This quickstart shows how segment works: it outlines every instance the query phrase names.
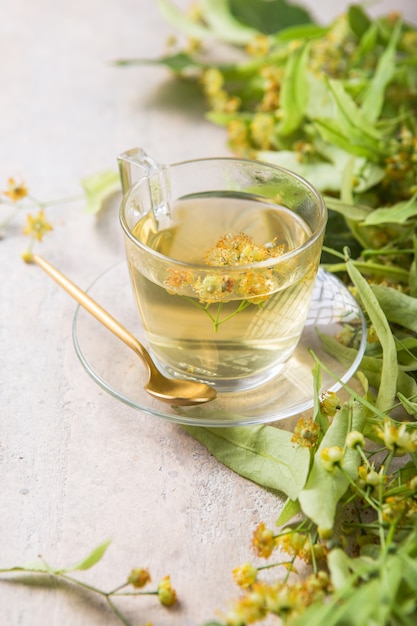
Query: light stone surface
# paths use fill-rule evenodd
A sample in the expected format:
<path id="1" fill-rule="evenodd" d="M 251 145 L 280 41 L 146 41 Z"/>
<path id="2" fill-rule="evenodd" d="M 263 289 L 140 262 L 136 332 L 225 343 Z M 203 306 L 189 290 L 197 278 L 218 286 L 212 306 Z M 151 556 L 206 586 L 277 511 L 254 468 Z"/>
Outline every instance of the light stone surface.
<path id="1" fill-rule="evenodd" d="M 179 426 L 143 414 L 118 402 L 97 386 L 84 371 L 75 354 L 70 332 L 76 304 L 37 267 L 25 265 L 19 258 L 27 243 L 21 232 L 24 214 L 5 228 L 0 246 L 1 289 L 0 304 L 0 569 L 33 560 L 40 554 L 52 564 L 67 565 L 77 561 L 103 540 L 112 538 L 112 544 L 102 563 L 81 578 L 108 590 L 123 581 L 132 567 L 149 566 L 155 583 L 169 572 L 180 599 L 178 607 L 167 611 L 152 597 L 120 602 L 132 624 L 198 626 L 211 618 L 237 592 L 230 573 L 233 567 L 252 558 L 249 539 L 259 521 L 273 526 L 283 501 L 227 470 Z M 165 69 L 156 67 L 117 68 L 111 63 L 115 58 L 160 56 L 171 30 L 158 13 L 156 1 L 139 0 L 98 1 L 16 0 L 3 4 L 0 25 L 0 183 L 4 189 L 9 175 L 26 182 L 34 196 L 48 200 L 80 194 L 80 179 L 89 174 L 116 166 L 116 154 L 139 144 L 162 163 L 197 157 L 228 155 L 224 132 L 204 121 L 204 104 L 192 84 L 176 84 Z M 115 198 L 99 216 L 86 215 L 83 200 L 46 209 L 55 229 L 42 244 L 41 253 L 84 288 L 123 255 Z M 119 623 L 103 602 L 69 587 L 40 587 L 34 579 L 2 577 L 0 584 L 0 623 L 9 626 L 108 625 Z M 416 0 L 383 3 L 384 8 L 405 8 L 412 17 Z M 330 2 L 320 2 L 321 12 L 334 11 Z"/>

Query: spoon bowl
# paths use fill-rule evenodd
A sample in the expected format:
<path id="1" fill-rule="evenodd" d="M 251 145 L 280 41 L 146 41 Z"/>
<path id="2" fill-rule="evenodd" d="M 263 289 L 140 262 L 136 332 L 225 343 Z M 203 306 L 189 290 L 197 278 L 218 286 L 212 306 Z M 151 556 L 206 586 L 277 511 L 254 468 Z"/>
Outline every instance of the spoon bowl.
<path id="1" fill-rule="evenodd" d="M 168 378 L 159 371 L 145 347 L 122 325 L 85 292 L 47 261 L 38 255 L 32 254 L 30 260 L 41 268 L 62 287 L 85 309 L 117 337 L 136 353 L 148 370 L 148 380 L 144 387 L 147 393 L 161 401 L 176 406 L 188 406 L 202 404 L 214 400 L 217 394 L 215 389 L 210 385 L 196 381 L 181 379 Z"/>

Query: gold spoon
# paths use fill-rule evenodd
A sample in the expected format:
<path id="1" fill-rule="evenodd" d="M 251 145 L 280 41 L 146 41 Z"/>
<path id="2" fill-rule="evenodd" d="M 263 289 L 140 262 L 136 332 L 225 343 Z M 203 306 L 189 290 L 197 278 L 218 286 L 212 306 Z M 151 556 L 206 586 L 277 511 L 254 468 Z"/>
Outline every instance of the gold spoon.
<path id="1" fill-rule="evenodd" d="M 201 404 L 215 399 L 216 393 L 214 388 L 206 384 L 195 381 L 178 379 L 169 379 L 162 375 L 155 365 L 149 353 L 139 341 L 123 326 L 96 302 L 52 265 L 40 256 L 33 254 L 28 260 L 35 263 L 40 267 L 62 287 L 84 308 L 117 337 L 120 339 L 138 355 L 146 366 L 149 374 L 148 380 L 144 387 L 149 394 L 164 402 L 174 405 L 183 406 Z"/>

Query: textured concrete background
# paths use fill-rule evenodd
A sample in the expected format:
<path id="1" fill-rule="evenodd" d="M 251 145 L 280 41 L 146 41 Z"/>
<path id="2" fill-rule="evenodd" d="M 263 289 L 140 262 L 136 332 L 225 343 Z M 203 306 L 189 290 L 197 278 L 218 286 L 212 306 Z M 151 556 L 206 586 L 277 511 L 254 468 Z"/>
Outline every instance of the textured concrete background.
<path id="1" fill-rule="evenodd" d="M 19 258 L 27 243 L 21 233 L 22 217 L 7 227 L 0 245 L 1 296 L 0 301 L 0 568 L 32 560 L 40 554 L 53 564 L 69 565 L 109 536 L 113 542 L 102 564 L 86 575 L 84 579 L 108 589 L 122 582 L 133 566 L 149 566 L 155 582 L 169 572 L 182 602 L 172 612 L 161 608 L 153 597 L 124 603 L 133 624 L 153 622 L 159 626 L 195 626 L 202 623 L 236 593 L 230 569 L 251 557 L 249 542 L 253 529 L 261 520 L 273 525 L 283 502 L 224 468 L 178 426 L 148 416 L 119 403 L 94 384 L 77 360 L 70 335 L 75 305 L 39 268 L 24 265 Z M 47 200 L 78 194 L 80 178 L 105 168 L 116 168 L 116 154 L 136 145 L 144 146 L 158 161 L 169 162 L 201 156 L 227 155 L 224 132 L 203 121 L 204 105 L 189 84 L 176 89 L 164 68 L 139 67 L 126 69 L 115 68 L 110 61 L 122 57 L 152 57 L 160 55 L 171 31 L 158 13 L 155 2 L 144 0 L 72 0 L 16 0 L 3 4 L 0 25 L 0 183 L 4 188 L 9 175 L 26 182 L 34 196 Z M 87 287 L 101 272 L 123 257 L 115 200 L 98 217 L 86 215 L 81 201 L 47 210 L 55 229 L 42 245 L 42 253 L 83 287 Z M 104 604 L 70 589 L 55 591 L 10 580 L 0 582 L 0 623 L 10 626 L 100 625 L 117 623 Z M 380 3 L 375 10 L 404 9 L 410 18 L 415 12 L 415 0 Z M 315 9 L 325 19 L 341 11 L 345 3 L 327 1 Z"/>

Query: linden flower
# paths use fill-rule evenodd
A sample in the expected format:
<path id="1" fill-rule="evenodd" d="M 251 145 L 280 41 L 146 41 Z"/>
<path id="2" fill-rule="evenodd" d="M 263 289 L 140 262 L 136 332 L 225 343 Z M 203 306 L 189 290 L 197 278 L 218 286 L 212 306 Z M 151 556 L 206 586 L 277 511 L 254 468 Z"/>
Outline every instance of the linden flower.
<path id="1" fill-rule="evenodd" d="M 262 112 L 255 114 L 250 126 L 251 134 L 254 142 L 257 147 L 262 150 L 269 150 L 273 145 L 273 141 L 275 126 L 275 121 L 274 116 L 269 113 Z"/>
<path id="2" fill-rule="evenodd" d="M 28 214 L 27 218 L 27 222 L 25 228 L 23 229 L 23 233 L 31 236 L 41 242 L 46 233 L 52 230 L 52 226 L 46 219 L 43 210 L 40 210 L 37 216 L 33 216 Z"/>
<path id="3" fill-rule="evenodd" d="M 198 295 L 201 302 L 209 303 L 223 301 L 228 292 L 229 293 L 233 292 L 234 281 L 227 276 L 215 275 L 208 275 L 201 281 L 200 279 L 192 286 Z"/>
<path id="4" fill-rule="evenodd" d="M 251 237 L 243 233 L 237 235 L 227 234 L 219 240 L 213 248 L 208 251 L 205 257 L 205 262 L 211 266 L 233 266 L 244 265 L 263 261 L 269 258 L 281 255 L 284 251 L 284 246 L 275 246 L 268 247 L 262 244 L 255 243 Z"/>
<path id="5" fill-rule="evenodd" d="M 305 535 L 301 534 L 302 533 L 288 531 L 276 538 L 276 545 L 280 547 L 284 551 L 288 554 L 295 556 L 300 556 L 303 552 L 307 539 Z"/>
<path id="6" fill-rule="evenodd" d="M 268 558 L 274 550 L 275 546 L 275 539 L 274 534 L 272 530 L 266 528 L 263 522 L 258 525 L 259 526 L 255 529 L 252 540 L 252 544 L 254 548 L 257 555 L 261 557 Z"/>
<path id="7" fill-rule="evenodd" d="M 343 459 L 344 453 L 343 449 L 339 446 L 332 446 L 322 449 L 320 455 L 324 468 L 329 472 L 333 471 L 336 467 L 340 465 Z"/>
<path id="8" fill-rule="evenodd" d="M 165 576 L 158 585 L 157 594 L 158 592 L 158 598 L 161 604 L 168 607 L 173 605 L 177 601 L 176 592 L 172 587 L 171 584 L 170 576 Z"/>
<path id="9" fill-rule="evenodd" d="M 14 178 L 8 178 L 8 189 L 3 193 L 7 196 L 14 202 L 16 202 L 27 196 L 28 191 L 24 183 L 17 183 Z"/>
<path id="10" fill-rule="evenodd" d="M 262 272 L 246 272 L 243 277 L 239 281 L 237 293 L 242 296 L 246 299 L 250 299 L 251 303 L 255 304 L 259 304 L 268 299 L 270 295 L 273 286 L 273 282 L 271 278 L 272 273 L 269 269 Z"/>
<path id="11" fill-rule="evenodd" d="M 417 432 L 408 432 L 406 429 L 406 424 L 402 424 L 398 427 L 390 418 L 386 418 L 384 422 L 384 429 L 377 428 L 377 433 L 384 442 L 386 446 L 389 450 L 393 450 L 396 456 L 402 456 L 408 453 L 414 453 L 417 449 Z"/>
<path id="12" fill-rule="evenodd" d="M 249 563 L 246 563 L 232 570 L 232 574 L 235 581 L 240 587 L 244 588 L 249 587 L 256 581 L 258 573 L 258 569 Z"/>
<path id="13" fill-rule="evenodd" d="M 300 418 L 297 423 L 294 429 L 294 433 L 291 441 L 305 447 L 313 447 L 317 443 L 318 437 L 320 430 L 319 424 L 313 420 L 310 416 L 309 418 Z"/>
<path id="14" fill-rule="evenodd" d="M 333 417 L 336 413 L 336 411 L 340 409 L 340 401 L 336 393 L 328 391 L 321 396 L 320 404 L 320 408 L 322 412 L 329 417 Z"/>
<path id="15" fill-rule="evenodd" d="M 346 439 L 346 446 L 351 449 L 355 449 L 359 447 L 364 449 L 365 443 L 365 439 L 362 433 L 358 431 L 351 431 L 347 434 Z"/>
<path id="16" fill-rule="evenodd" d="M 193 274 L 186 270 L 181 270 L 173 268 L 168 268 L 167 276 L 164 282 L 164 285 L 169 294 L 175 294 L 186 288 L 192 284 L 194 279 Z"/>
<path id="17" fill-rule="evenodd" d="M 151 581 L 150 573 L 145 569 L 141 568 L 137 568 L 133 569 L 128 577 L 128 583 L 132 585 L 132 586 L 136 588 L 140 588 L 144 587 L 147 583 Z"/>

